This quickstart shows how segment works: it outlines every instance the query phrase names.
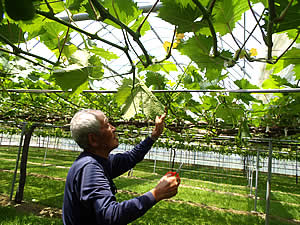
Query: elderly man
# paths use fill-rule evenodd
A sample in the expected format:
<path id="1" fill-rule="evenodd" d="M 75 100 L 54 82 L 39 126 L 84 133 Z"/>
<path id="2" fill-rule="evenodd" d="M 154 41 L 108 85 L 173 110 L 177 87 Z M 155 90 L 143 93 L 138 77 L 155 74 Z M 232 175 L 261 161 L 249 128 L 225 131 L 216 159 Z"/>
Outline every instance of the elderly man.
<path id="1" fill-rule="evenodd" d="M 126 224 L 131 222 L 140 217 L 155 204 L 161 200 L 169 198 L 177 194 L 178 187 L 180 182 L 176 177 L 169 175 L 162 177 L 156 187 L 141 196 L 122 202 L 117 202 L 115 197 L 116 189 L 113 179 L 134 167 L 137 163 L 141 161 L 150 149 L 155 141 L 163 133 L 165 114 L 156 117 L 155 126 L 150 137 L 148 137 L 131 150 L 120 154 L 110 154 L 110 152 L 118 146 L 118 139 L 115 133 L 115 127 L 111 125 L 104 113 L 98 110 L 82 110 L 75 114 L 71 121 L 70 128 L 74 139 L 80 147 L 84 150 L 75 161 L 69 171 L 67 177 L 64 195 L 63 212 L 63 222 L 65 225 L 76 224 L 86 225 L 95 224 Z"/>

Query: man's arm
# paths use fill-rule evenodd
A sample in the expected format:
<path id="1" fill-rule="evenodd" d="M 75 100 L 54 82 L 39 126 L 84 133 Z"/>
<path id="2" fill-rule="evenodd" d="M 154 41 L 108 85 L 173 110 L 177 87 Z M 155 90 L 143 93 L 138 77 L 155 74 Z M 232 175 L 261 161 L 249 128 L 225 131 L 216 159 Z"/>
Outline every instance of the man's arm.
<path id="1" fill-rule="evenodd" d="M 147 137 L 146 139 L 142 141 L 138 144 L 131 150 L 129 151 L 125 151 L 124 153 L 112 154 L 108 157 L 111 162 L 112 168 L 111 167 L 112 174 L 112 178 L 118 177 L 127 171 L 132 168 L 139 162 L 143 160 L 145 156 L 151 148 L 154 142 L 150 137 Z"/>
<path id="2" fill-rule="evenodd" d="M 87 208 L 91 207 L 95 214 L 96 218 L 98 224 L 126 224 L 131 222 L 145 214 L 149 209 L 159 201 L 176 195 L 179 184 L 178 179 L 170 174 L 162 177 L 157 186 L 150 191 L 140 196 L 120 203 L 116 201 L 116 199 L 110 188 L 109 182 L 101 166 L 94 164 L 89 164 L 83 169 L 81 182 L 79 187 L 80 191 L 80 201 Z"/>
<path id="3" fill-rule="evenodd" d="M 155 122 L 155 126 L 153 129 L 151 136 L 147 138 L 134 147 L 135 148 L 130 151 L 129 151 L 119 154 L 111 155 L 110 158 L 112 165 L 112 172 L 113 178 L 119 176 L 135 166 L 138 162 L 142 161 L 144 157 L 148 152 L 151 148 L 153 144 L 159 137 L 162 133 L 164 128 L 164 120 L 166 116 L 166 112 L 164 114 L 160 116 L 156 116 Z"/>
<path id="4" fill-rule="evenodd" d="M 148 210 L 157 202 L 155 198 L 151 192 L 148 192 L 140 196 L 120 203 L 116 201 L 115 197 L 111 190 L 108 179 L 102 167 L 98 165 L 94 164 L 89 164 L 83 169 L 82 176 L 81 184 L 79 187 L 80 191 L 80 200 L 83 205 L 87 208 L 92 207 L 91 210 L 93 210 L 96 216 L 97 224 L 126 224 L 131 222 L 144 214 Z"/>

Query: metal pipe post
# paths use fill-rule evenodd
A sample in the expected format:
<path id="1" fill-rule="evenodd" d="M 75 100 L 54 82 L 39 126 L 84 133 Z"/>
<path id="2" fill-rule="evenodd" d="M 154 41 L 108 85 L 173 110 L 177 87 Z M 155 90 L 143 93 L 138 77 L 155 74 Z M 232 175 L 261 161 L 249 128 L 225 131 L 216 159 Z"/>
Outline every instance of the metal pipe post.
<path id="1" fill-rule="evenodd" d="M 268 175 L 267 182 L 266 199 L 266 212 L 265 225 L 269 225 L 269 220 L 270 202 L 271 184 L 272 166 L 272 140 L 270 140 L 269 143 L 269 150 L 268 167 Z"/>
<path id="2" fill-rule="evenodd" d="M 298 184 L 298 147 L 296 147 L 296 184 Z"/>
<path id="3" fill-rule="evenodd" d="M 256 177 L 255 181 L 256 179 L 255 184 L 255 196 L 254 207 L 254 211 L 257 211 L 257 199 L 258 195 L 257 197 L 258 193 L 257 195 L 258 190 L 258 186 L 259 170 L 259 149 L 257 149 L 257 153 L 256 164 Z"/>
<path id="4" fill-rule="evenodd" d="M 253 182 L 253 173 L 254 169 L 253 164 L 254 157 L 252 156 L 251 156 L 251 160 L 250 163 L 251 161 L 250 169 L 251 167 L 250 174 L 250 196 L 252 196 L 252 192 Z"/>
<path id="5" fill-rule="evenodd" d="M 155 148 L 155 152 L 156 150 L 155 155 L 154 164 L 153 169 L 153 173 L 157 172 L 156 171 L 156 167 L 157 153 L 157 148 Z"/>

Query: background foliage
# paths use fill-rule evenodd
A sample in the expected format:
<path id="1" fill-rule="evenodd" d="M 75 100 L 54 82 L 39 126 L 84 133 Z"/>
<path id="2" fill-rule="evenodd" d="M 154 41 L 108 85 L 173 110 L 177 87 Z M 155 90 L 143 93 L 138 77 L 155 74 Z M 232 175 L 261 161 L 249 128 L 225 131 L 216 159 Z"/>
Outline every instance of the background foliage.
<path id="1" fill-rule="evenodd" d="M 120 121 L 120 118 L 133 121 L 146 121 L 163 112 L 165 105 L 169 113 L 167 124 L 171 136 L 179 141 L 182 131 L 197 134 L 204 130 L 207 138 L 225 134 L 228 130 L 240 140 L 244 137 L 263 136 L 284 137 L 298 137 L 299 125 L 300 97 L 298 93 L 278 93 L 270 95 L 255 95 L 248 93 L 209 92 L 196 96 L 188 92 L 169 92 L 153 94 L 151 90 L 176 90 L 180 89 L 193 90 L 224 89 L 224 81 L 230 76 L 225 69 L 233 67 L 242 60 L 266 64 L 269 75 L 258 87 L 245 78 L 233 81 L 238 89 L 264 89 L 299 88 L 300 68 L 299 49 L 295 44 L 299 43 L 299 20 L 300 4 L 298 0 L 241 1 L 235 0 L 175 0 L 162 0 L 158 12 L 158 17 L 174 26 L 173 40 L 164 44 L 166 51 L 161 54 L 166 56 L 162 59 L 152 57 L 142 41 L 150 27 L 147 18 L 148 14 L 139 9 L 136 4 L 130 0 L 68 0 L 64 1 L 38 0 L 1 0 L 0 5 L 0 50 L 1 120 L 43 122 L 61 125 L 68 123 L 73 114 L 80 108 L 100 108 L 114 121 Z M 244 43 L 239 43 L 232 32 L 245 11 L 252 11 L 252 18 L 256 23 L 252 31 L 259 28 L 267 50 L 266 58 L 257 58 L 253 50 L 244 47 L 253 33 L 249 33 Z M 119 57 L 116 51 L 125 54 L 130 68 L 127 73 L 118 75 L 118 94 L 95 94 L 82 91 L 95 88 L 94 81 L 105 82 L 106 62 Z M 91 33 L 81 28 L 71 18 L 77 13 L 88 13 L 89 18 L 114 27 L 122 31 L 125 44 L 115 43 L 101 37 L 96 33 Z M 290 38 L 290 45 L 280 53 L 274 54 L 272 36 L 284 33 Z M 174 50 L 191 60 L 181 73 L 169 59 Z M 38 40 L 49 49 L 38 55 L 31 53 L 29 47 L 31 40 Z M 219 39 L 229 34 L 236 43 L 236 50 L 223 49 Z M 68 92 L 42 93 L 27 93 L 9 92 L 10 89 L 63 90 Z M 73 43 L 71 36 L 77 32 L 84 43 L 80 47 Z M 255 3 L 264 7 L 261 16 L 254 12 Z M 170 80 L 166 74 L 177 72 L 176 80 Z M 60 19 L 61 12 L 68 17 L 69 21 Z M 284 75 L 287 68 L 292 68 L 288 78 Z M 108 48 L 99 47 L 99 42 L 107 44 Z M 49 60 L 49 52 L 56 55 Z"/>

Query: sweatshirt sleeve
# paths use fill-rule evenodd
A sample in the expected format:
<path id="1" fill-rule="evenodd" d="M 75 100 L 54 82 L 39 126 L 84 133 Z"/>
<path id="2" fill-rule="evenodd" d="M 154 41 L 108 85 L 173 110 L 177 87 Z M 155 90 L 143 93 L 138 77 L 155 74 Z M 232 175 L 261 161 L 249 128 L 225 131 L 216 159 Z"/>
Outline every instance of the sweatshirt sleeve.
<path id="1" fill-rule="evenodd" d="M 151 148 L 153 146 L 154 142 L 150 137 L 148 137 L 142 141 L 138 144 L 131 150 L 123 153 L 119 153 L 114 155 L 111 155 L 110 159 L 112 167 L 112 178 L 119 176 L 135 166 L 137 163 L 143 160 L 145 156 Z"/>
<path id="2" fill-rule="evenodd" d="M 116 199 L 112 192 L 110 188 L 109 182 L 103 170 L 100 166 L 93 164 L 88 164 L 84 169 L 82 175 L 82 179 L 80 195 L 80 200 L 84 205 L 92 207 L 96 216 L 97 224 L 125 224 L 129 223 L 143 215 L 157 202 L 151 192 L 148 192 L 140 196 L 120 203 L 116 201 Z"/>

